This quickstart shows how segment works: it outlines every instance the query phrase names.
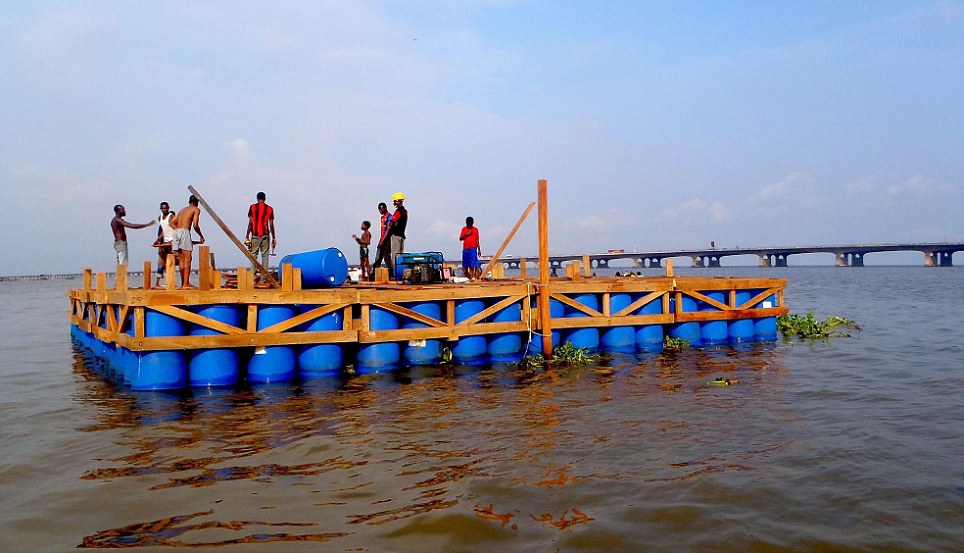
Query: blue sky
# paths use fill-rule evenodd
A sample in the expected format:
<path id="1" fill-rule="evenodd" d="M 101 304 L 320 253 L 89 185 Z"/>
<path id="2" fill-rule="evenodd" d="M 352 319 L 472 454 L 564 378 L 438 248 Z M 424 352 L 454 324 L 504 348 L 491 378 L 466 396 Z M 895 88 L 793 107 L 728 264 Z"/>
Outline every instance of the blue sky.
<path id="1" fill-rule="evenodd" d="M 192 183 L 236 233 L 244 233 L 246 208 L 261 189 L 278 212 L 279 254 L 336 246 L 355 259 L 352 237 L 362 219 L 376 220 L 376 204 L 400 190 L 409 197 L 409 251 L 440 250 L 456 258 L 458 230 L 470 214 L 481 229 L 483 253 L 492 253 L 536 194 L 536 180 L 549 180 L 552 253 L 684 248 L 742 246 L 964 240 L 964 1 L 600 2 L 461 1 L 289 2 L 4 2 L 0 19 L 0 180 L 5 196 L 0 213 L 10 229 L 0 244 L 0 275 L 113 269 L 109 222 L 115 202 L 126 205 L 130 222 L 145 222 L 157 215 L 160 200 L 183 207 Z M 221 266 L 240 266 L 244 259 L 206 215 L 201 224 Z M 132 265 L 151 258 L 153 230 L 130 231 Z M 506 251 L 514 255 L 536 254 L 534 215 Z M 895 258 L 921 264 L 918 253 Z"/>

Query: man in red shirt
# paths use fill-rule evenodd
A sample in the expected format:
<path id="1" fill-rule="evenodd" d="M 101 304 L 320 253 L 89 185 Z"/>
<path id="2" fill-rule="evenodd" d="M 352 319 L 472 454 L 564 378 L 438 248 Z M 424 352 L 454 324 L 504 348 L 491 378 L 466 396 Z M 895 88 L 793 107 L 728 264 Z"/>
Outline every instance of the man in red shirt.
<path id="1" fill-rule="evenodd" d="M 274 223 L 274 215 L 273 208 L 265 202 L 267 195 L 263 192 L 257 192 L 257 202 L 249 207 L 248 215 L 249 221 L 246 234 L 246 242 L 252 255 L 257 259 L 257 253 L 261 253 L 261 264 L 267 271 L 269 268 L 269 241 L 272 251 L 276 246 L 276 233 Z M 267 275 L 258 275 L 255 280 L 267 281 Z M 256 272 L 256 267 L 252 264 L 252 270 Z"/>
<path id="2" fill-rule="evenodd" d="M 474 217 L 466 217 L 466 226 L 462 229 L 459 240 L 463 242 L 462 265 L 466 277 L 473 280 L 481 277 L 481 269 L 478 258 L 481 253 L 479 242 L 479 231 L 474 225 Z"/>

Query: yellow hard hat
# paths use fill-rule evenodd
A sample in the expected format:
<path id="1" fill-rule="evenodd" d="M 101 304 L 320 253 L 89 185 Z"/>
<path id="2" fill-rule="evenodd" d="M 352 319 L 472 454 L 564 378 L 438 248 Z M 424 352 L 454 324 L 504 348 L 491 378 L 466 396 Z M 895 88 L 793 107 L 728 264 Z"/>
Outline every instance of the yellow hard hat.
<path id="1" fill-rule="evenodd" d="M 392 195 L 392 201 L 403 200 L 405 200 L 405 196 L 402 192 L 398 192 Z"/>

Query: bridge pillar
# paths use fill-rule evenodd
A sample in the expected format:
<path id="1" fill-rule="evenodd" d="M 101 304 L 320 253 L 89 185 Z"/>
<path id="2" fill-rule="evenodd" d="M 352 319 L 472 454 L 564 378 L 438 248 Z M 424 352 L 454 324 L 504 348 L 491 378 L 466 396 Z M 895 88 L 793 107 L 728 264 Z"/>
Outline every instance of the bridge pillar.
<path id="1" fill-rule="evenodd" d="M 596 267 L 599 268 L 608 268 L 609 264 L 608 260 L 603 259 L 600 259 L 596 260 Z"/>
<path id="2" fill-rule="evenodd" d="M 766 254 L 758 254 L 759 260 L 759 267 L 771 267 L 770 255 Z"/>
<path id="3" fill-rule="evenodd" d="M 927 267 L 931 267 L 938 266 L 938 253 L 936 252 L 924 251 L 924 265 Z"/>
<path id="4" fill-rule="evenodd" d="M 773 266 L 780 267 L 787 267 L 787 258 L 786 254 L 777 254 L 775 258 L 775 265 Z"/>
<path id="5" fill-rule="evenodd" d="M 633 267 L 638 268 L 646 267 L 645 266 L 645 260 L 642 258 L 634 258 L 633 261 Z"/>
<path id="6" fill-rule="evenodd" d="M 953 252 L 947 251 L 939 252 L 939 267 L 951 267 L 953 266 L 952 262 L 952 258 Z"/>
<path id="7" fill-rule="evenodd" d="M 692 267 L 695 268 L 701 268 L 705 265 L 703 265 L 703 260 L 701 256 L 691 256 L 692 262 Z"/>
<path id="8" fill-rule="evenodd" d="M 851 267 L 864 267 L 864 252 L 855 252 L 851 254 Z"/>
<path id="9" fill-rule="evenodd" d="M 836 253 L 835 256 L 835 266 L 840 267 L 848 267 L 849 265 L 848 258 L 848 254 L 844 253 Z"/>
<path id="10" fill-rule="evenodd" d="M 720 263 L 720 258 L 715 256 L 710 256 L 708 266 L 712 268 L 718 268 L 721 266 Z"/>

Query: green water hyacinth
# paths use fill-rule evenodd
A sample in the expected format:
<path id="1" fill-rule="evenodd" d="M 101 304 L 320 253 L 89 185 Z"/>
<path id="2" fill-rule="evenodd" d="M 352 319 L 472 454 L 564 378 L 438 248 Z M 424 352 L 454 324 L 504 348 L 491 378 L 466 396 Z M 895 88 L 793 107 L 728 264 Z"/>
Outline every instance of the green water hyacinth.
<path id="1" fill-rule="evenodd" d="M 542 353 L 523 358 L 518 364 L 520 367 L 531 369 L 543 368 L 547 366 L 578 366 L 588 364 L 598 359 L 600 355 L 589 353 L 588 348 L 576 348 L 570 340 L 553 350 L 553 359 L 547 360 Z"/>
<path id="2" fill-rule="evenodd" d="M 860 327 L 853 321 L 842 317 L 831 315 L 824 321 L 820 321 L 815 318 L 813 309 L 804 315 L 796 314 L 790 314 L 777 317 L 777 328 L 785 337 L 797 337 L 807 339 L 826 339 L 831 337 L 840 336 L 844 337 L 851 336 L 850 330 L 860 331 Z"/>
<path id="3" fill-rule="evenodd" d="M 680 352 L 690 347 L 690 342 L 682 338 L 666 336 L 664 340 L 663 349 L 666 352 Z"/>

